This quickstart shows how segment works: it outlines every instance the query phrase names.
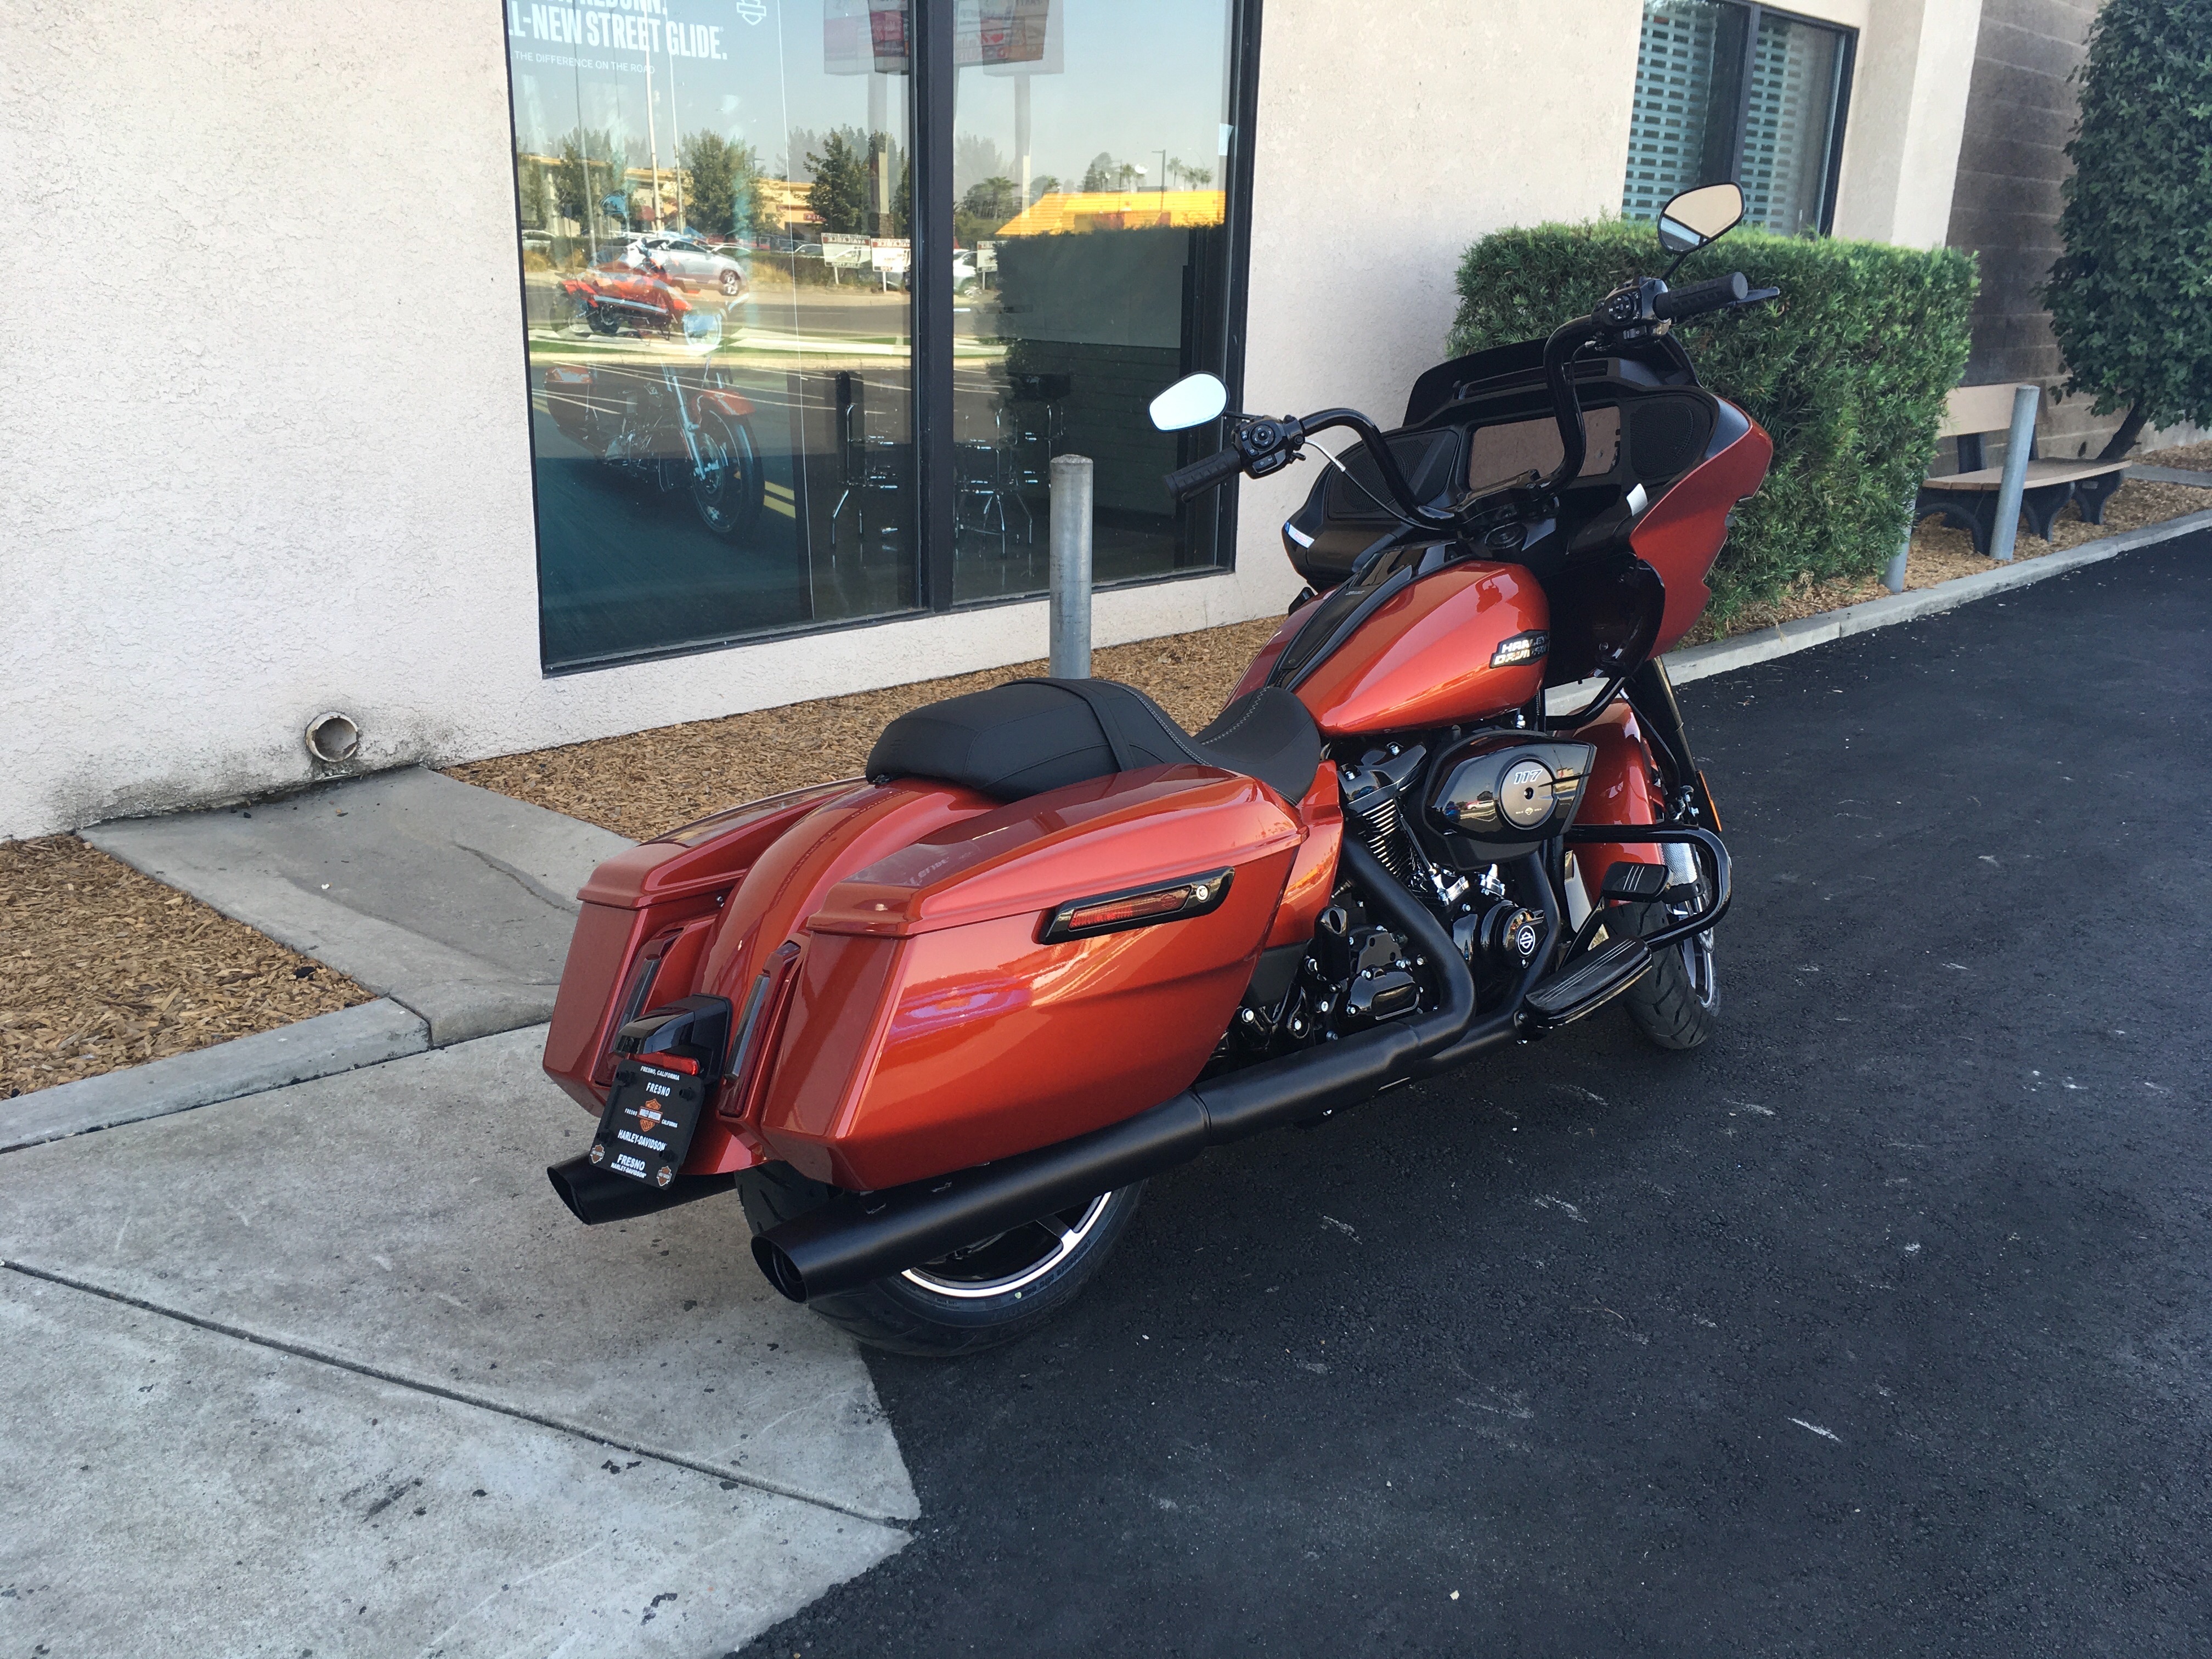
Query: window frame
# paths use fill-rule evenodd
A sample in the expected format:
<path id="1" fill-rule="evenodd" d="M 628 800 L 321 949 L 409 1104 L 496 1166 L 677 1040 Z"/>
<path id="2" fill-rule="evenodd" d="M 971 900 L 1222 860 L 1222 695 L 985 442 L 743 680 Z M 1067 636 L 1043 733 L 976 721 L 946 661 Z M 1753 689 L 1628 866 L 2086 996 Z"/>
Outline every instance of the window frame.
<path id="1" fill-rule="evenodd" d="M 1736 105 L 1732 116 L 1727 152 L 1730 158 L 1729 182 L 1743 184 L 1743 151 L 1753 94 L 1750 60 L 1756 52 L 1760 21 L 1769 13 L 1782 20 L 1826 30 L 1840 38 L 1833 115 L 1824 177 L 1818 231 L 1822 235 L 1832 234 L 1860 30 L 1852 26 L 1754 0 L 1711 0 L 1745 14 L 1743 61 L 1736 66 Z"/>
<path id="2" fill-rule="evenodd" d="M 550 665 L 546 663 L 542 572 L 537 573 L 540 678 L 550 679 L 804 637 L 823 635 L 1047 600 L 1044 592 L 955 600 L 954 295 L 950 279 L 940 283 L 916 281 L 910 287 L 911 387 L 915 473 L 915 605 L 873 616 L 795 624 Z M 956 0 L 908 0 L 913 55 L 911 70 L 913 201 L 911 270 L 950 271 L 954 234 Z M 1226 168 L 1228 252 L 1221 368 L 1231 409 L 1241 406 L 1245 368 L 1252 194 L 1263 0 L 1230 0 L 1231 106 L 1224 114 L 1232 136 Z M 1234 478 L 1188 509 L 1213 513 L 1217 559 L 1210 564 L 1092 584 L 1096 592 L 1231 575 L 1237 568 L 1239 481 Z M 522 181 L 511 160 L 519 145 L 512 52 L 504 48 L 518 299 L 527 315 L 527 275 L 521 264 Z M 531 526 L 533 550 L 540 536 L 536 437 L 531 435 Z M 520 341 L 525 412 L 532 394 L 526 325 Z"/>

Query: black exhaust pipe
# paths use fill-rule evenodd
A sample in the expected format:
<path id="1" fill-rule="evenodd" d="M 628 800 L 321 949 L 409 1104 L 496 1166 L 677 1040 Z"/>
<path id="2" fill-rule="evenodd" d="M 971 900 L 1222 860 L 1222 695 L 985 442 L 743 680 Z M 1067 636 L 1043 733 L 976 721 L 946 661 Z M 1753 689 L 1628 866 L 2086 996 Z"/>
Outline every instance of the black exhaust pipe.
<path id="1" fill-rule="evenodd" d="M 848 1290 L 937 1258 L 953 1249 L 1191 1160 L 1206 1149 L 1362 1100 L 1393 1083 L 1425 1073 L 1432 1058 L 1449 1052 L 1456 1061 L 1512 1037 L 1520 1000 L 1557 938 L 1557 917 L 1539 859 L 1530 855 L 1548 922 L 1544 947 L 1511 1002 L 1476 1026 L 1473 979 L 1444 928 L 1364 848 L 1346 838 L 1340 854 L 1372 904 L 1413 939 L 1443 983 L 1443 1006 L 1286 1057 L 1207 1079 L 1146 1113 L 1077 1138 L 987 1164 L 875 1193 L 848 1193 L 753 1238 L 755 1259 L 774 1286 L 794 1302 Z"/>
<path id="2" fill-rule="evenodd" d="M 586 1155 L 562 1163 L 547 1167 L 547 1174 L 556 1193 L 578 1219 L 586 1224 L 597 1224 L 652 1213 L 733 1189 L 736 1175 L 678 1175 L 665 1189 L 592 1164 Z"/>

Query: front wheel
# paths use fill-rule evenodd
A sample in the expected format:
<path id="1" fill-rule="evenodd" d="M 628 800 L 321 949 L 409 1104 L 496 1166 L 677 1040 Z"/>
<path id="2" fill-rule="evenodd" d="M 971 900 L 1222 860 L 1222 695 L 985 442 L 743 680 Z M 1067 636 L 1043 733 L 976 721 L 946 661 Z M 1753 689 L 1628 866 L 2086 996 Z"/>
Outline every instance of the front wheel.
<path id="1" fill-rule="evenodd" d="M 717 536 L 740 538 L 752 530 L 763 507 L 764 484 L 749 422 L 714 409 L 702 410 L 696 435 L 702 465 L 693 475 L 690 496 L 702 522 Z"/>
<path id="2" fill-rule="evenodd" d="M 1702 1045 L 1714 1030 L 1717 1000 L 1712 929 L 1708 928 L 1656 951 L 1654 968 L 1620 997 L 1634 1024 L 1646 1038 L 1660 1048 L 1680 1052 Z M 1692 907 L 1654 902 L 1624 907 L 1624 928 L 1642 937 L 1655 933 L 1692 912 Z M 1703 883 L 1695 903 L 1703 903 Z"/>
<path id="3" fill-rule="evenodd" d="M 915 1356 L 950 1356 L 978 1351 L 1027 1334 L 1062 1310 L 1096 1275 L 1133 1218 L 1142 1197 L 1141 1182 L 1090 1199 L 1043 1218 L 978 1241 L 939 1259 L 851 1291 L 811 1298 L 806 1306 L 869 1346 Z M 740 1174 L 738 1189 L 752 1231 L 758 1234 L 819 1206 L 833 1190 L 779 1163 Z"/>

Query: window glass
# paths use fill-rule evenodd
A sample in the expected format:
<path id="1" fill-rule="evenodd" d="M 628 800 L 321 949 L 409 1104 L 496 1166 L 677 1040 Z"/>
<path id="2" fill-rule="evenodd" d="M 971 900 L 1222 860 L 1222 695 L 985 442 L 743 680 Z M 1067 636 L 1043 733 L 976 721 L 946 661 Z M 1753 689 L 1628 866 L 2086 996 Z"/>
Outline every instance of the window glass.
<path id="1" fill-rule="evenodd" d="M 1651 221 L 1671 197 L 1683 190 L 1732 179 L 1734 131 L 1742 47 L 1747 15 L 1742 8 L 1711 0 L 1650 0 L 1645 8 L 1639 49 L 1623 212 L 1626 218 Z"/>
<path id="2" fill-rule="evenodd" d="M 1059 452 L 1084 453 L 1095 460 L 1095 571 L 1102 584 L 1217 564 L 1225 556 L 1222 501 L 1211 495 L 1179 511 L 1163 489 L 1162 474 L 1212 448 L 1214 434 L 1158 434 L 1146 416 L 1150 398 L 1184 373 L 1225 371 L 1228 307 L 1232 18 L 1229 0 L 963 0 L 958 8 L 955 135 L 955 431 L 957 471 L 955 597 L 962 602 L 1042 591 L 1046 583 L 1048 459 Z"/>
<path id="3" fill-rule="evenodd" d="M 1843 40 L 1837 31 L 1761 10 L 1755 50 L 1751 56 L 1739 178 L 1747 195 L 1747 221 L 1786 234 L 1820 227 L 1833 137 Z"/>
<path id="4" fill-rule="evenodd" d="M 906 0 L 596 0 L 582 4 L 507 4 L 536 482 L 543 660 L 561 670 L 897 611 L 917 605 L 909 297 L 905 291 L 912 148 Z"/>
<path id="5" fill-rule="evenodd" d="M 1673 193 L 1702 184 L 1735 179 L 1746 189 L 1747 222 L 1787 234 L 1824 228 L 1829 210 L 1828 185 L 1839 132 L 1847 32 L 1728 0 L 1645 0 L 1623 198 L 1624 217 L 1651 221 Z"/>

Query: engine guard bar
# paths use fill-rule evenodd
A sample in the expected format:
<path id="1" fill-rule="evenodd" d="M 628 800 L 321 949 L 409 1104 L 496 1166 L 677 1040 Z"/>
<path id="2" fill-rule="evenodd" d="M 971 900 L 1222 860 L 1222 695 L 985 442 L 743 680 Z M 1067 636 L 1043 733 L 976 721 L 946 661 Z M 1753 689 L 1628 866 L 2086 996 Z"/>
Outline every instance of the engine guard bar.
<path id="1" fill-rule="evenodd" d="M 1709 830 L 1686 826 L 1619 824 L 1578 824 L 1569 827 L 1563 838 L 1567 844 L 1652 842 L 1689 845 L 1698 856 L 1711 883 L 1712 896 L 1702 908 L 1656 933 L 1644 936 L 1645 945 L 1655 951 L 1713 927 L 1725 915 L 1733 896 L 1730 858 L 1720 836 Z"/>

